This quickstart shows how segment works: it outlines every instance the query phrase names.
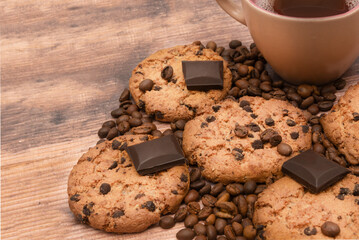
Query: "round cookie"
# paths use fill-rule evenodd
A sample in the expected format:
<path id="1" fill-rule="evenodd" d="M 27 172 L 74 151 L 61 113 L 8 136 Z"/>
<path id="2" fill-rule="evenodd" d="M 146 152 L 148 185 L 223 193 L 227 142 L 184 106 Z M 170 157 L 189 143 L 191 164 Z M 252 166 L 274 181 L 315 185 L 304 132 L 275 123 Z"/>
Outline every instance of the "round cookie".
<path id="1" fill-rule="evenodd" d="M 359 239 L 359 177 L 352 175 L 347 175 L 344 179 L 319 194 L 312 194 L 304 189 L 300 184 L 288 177 L 284 177 L 272 184 L 260 194 L 256 203 L 253 221 L 256 226 L 264 225 L 264 233 L 261 234 L 268 240 L 275 239 L 275 240 L 302 239 L 334 239 L 322 234 L 321 227 L 326 221 L 330 221 L 336 224 L 340 227 L 340 234 L 335 238 L 340 239 Z"/>
<path id="2" fill-rule="evenodd" d="M 170 48 L 161 50 L 151 55 L 145 59 L 133 70 L 132 75 L 129 81 L 129 88 L 133 98 L 138 106 L 142 108 L 145 107 L 147 114 L 153 114 L 157 120 L 167 122 L 174 121 L 180 119 L 191 119 L 197 113 L 201 113 L 203 108 L 214 104 L 225 97 L 231 86 L 232 77 L 231 72 L 227 66 L 227 62 L 215 52 L 210 49 L 200 49 L 200 46 L 192 44 L 191 45 L 177 46 Z M 223 90 L 195 91 L 188 91 L 186 85 L 182 70 L 182 60 L 191 61 L 201 61 L 212 60 L 223 61 Z M 162 78 L 161 73 L 167 66 L 171 66 L 173 70 L 173 74 L 169 81 Z M 153 86 L 147 84 L 145 89 L 149 88 L 152 90 L 144 91 L 140 90 L 140 85 L 142 81 L 148 79 L 153 80 Z"/>
<path id="3" fill-rule="evenodd" d="M 346 156 L 346 160 L 350 163 L 354 165 L 359 164 L 359 84 L 349 87 L 349 88 L 344 95 L 328 114 L 324 116 L 320 119 L 324 131 L 329 140 L 335 145 L 342 154 Z"/>
<path id="4" fill-rule="evenodd" d="M 124 147 L 154 139 L 152 136 L 142 135 L 128 135 L 118 137 L 111 141 L 104 142 L 92 148 L 80 158 L 78 162 L 71 171 L 68 182 L 68 187 L 69 205 L 71 210 L 79 220 L 97 229 L 101 229 L 108 232 L 125 233 L 131 233 L 143 231 L 153 224 L 157 223 L 160 219 L 161 214 L 172 213 L 177 210 L 189 187 L 189 174 L 187 166 L 177 166 L 155 174 L 146 176 L 140 176 L 135 169 Z"/>
<path id="5" fill-rule="evenodd" d="M 183 135 L 183 148 L 187 157 L 192 164 L 197 163 L 203 170 L 203 175 L 212 181 L 225 183 L 234 182 L 244 182 L 251 179 L 261 182 L 265 182 L 268 178 L 282 175 L 281 168 L 283 162 L 296 155 L 301 151 L 311 148 L 311 136 L 310 129 L 301 110 L 284 101 L 272 99 L 268 100 L 258 97 L 241 97 L 238 102 L 231 99 L 227 99 L 207 110 L 204 114 L 196 117 L 187 123 Z M 278 133 L 282 138 L 282 142 L 290 145 L 292 149 L 292 153 L 288 156 L 284 156 L 278 153 L 277 147 L 272 147 L 270 143 L 263 143 L 260 136 L 266 129 L 272 129 Z M 248 131 L 247 135 L 241 136 L 246 131 Z"/>

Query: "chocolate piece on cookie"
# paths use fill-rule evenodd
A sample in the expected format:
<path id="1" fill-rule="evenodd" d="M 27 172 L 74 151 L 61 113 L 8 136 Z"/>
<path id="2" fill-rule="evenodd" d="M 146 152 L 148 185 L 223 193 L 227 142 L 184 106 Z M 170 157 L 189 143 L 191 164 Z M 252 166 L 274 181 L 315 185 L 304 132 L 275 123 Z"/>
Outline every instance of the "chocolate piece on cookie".
<path id="1" fill-rule="evenodd" d="M 153 114 L 157 120 L 167 122 L 172 122 L 179 119 L 192 119 L 196 113 L 201 113 L 204 108 L 213 105 L 226 96 L 232 84 L 232 77 L 230 69 L 227 66 L 227 62 L 215 52 L 210 49 L 202 49 L 201 54 L 197 54 L 200 50 L 200 46 L 192 44 L 191 45 L 179 46 L 161 50 L 153 54 L 141 62 L 133 71 L 129 83 L 131 94 L 137 104 L 142 103 L 146 110 L 147 114 Z M 223 82 L 221 89 L 213 89 L 206 91 L 192 91 L 187 88 L 182 68 L 182 61 L 204 61 L 213 63 L 220 62 L 223 66 L 222 70 Z"/>
<path id="2" fill-rule="evenodd" d="M 183 149 L 188 159 L 192 164 L 197 163 L 203 170 L 202 175 L 211 181 L 224 183 L 235 182 L 244 182 L 251 179 L 261 182 L 265 182 L 269 178 L 283 175 L 281 174 L 281 165 L 287 160 L 305 150 L 311 148 L 311 135 L 310 130 L 303 132 L 301 127 L 306 125 L 306 119 L 301 110 L 284 101 L 272 99 L 268 100 L 257 97 L 241 97 L 238 102 L 230 99 L 227 99 L 217 104 L 216 110 L 211 107 L 207 108 L 204 114 L 198 116 L 186 123 L 185 129 L 183 135 Z M 300 133 L 297 138 L 293 139 L 291 135 L 292 131 Z M 287 125 L 287 120 L 295 121 L 296 125 L 291 126 Z M 258 116 L 254 119 L 250 116 L 252 113 Z M 284 110 L 286 114 L 283 117 Z"/>
<path id="3" fill-rule="evenodd" d="M 354 165 L 359 164 L 359 149 L 358 145 L 359 133 L 359 114 L 359 84 L 349 87 L 346 93 L 341 98 L 338 103 L 332 109 L 327 115 L 321 117 L 320 122 L 327 137 L 338 149 L 346 158 L 348 162 Z"/>
<path id="4" fill-rule="evenodd" d="M 265 225 L 263 236 L 268 240 L 307 239 L 337 239 L 359 239 L 359 215 L 358 206 L 356 201 L 357 197 L 352 194 L 355 185 L 359 183 L 359 177 L 349 174 L 340 181 L 326 190 L 318 194 L 312 194 L 297 182 L 288 177 L 284 177 L 272 184 L 259 195 L 255 205 L 255 209 L 253 218 L 253 222 L 256 226 Z M 335 197 L 346 191 L 342 199 Z"/>
<path id="5" fill-rule="evenodd" d="M 115 138 L 113 141 L 106 141 L 97 145 L 82 156 L 69 175 L 68 187 L 69 205 L 71 210 L 81 221 L 95 228 L 109 232 L 124 233 L 131 233 L 143 231 L 160 220 L 160 215 L 168 213 L 175 212 L 189 189 L 189 181 L 183 181 L 184 178 L 189 179 L 188 167 L 184 165 L 175 167 L 147 176 L 142 176 L 138 174 L 132 162 L 123 146 L 131 146 L 147 140 L 153 140 L 155 137 L 144 135 L 126 135 Z"/>

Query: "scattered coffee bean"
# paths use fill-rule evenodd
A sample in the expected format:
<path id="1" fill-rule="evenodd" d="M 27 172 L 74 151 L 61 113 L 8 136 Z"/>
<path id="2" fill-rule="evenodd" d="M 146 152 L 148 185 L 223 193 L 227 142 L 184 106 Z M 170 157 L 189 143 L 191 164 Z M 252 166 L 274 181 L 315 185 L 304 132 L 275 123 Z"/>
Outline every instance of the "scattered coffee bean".
<path id="1" fill-rule="evenodd" d="M 224 233 L 224 229 L 227 224 L 227 221 L 221 218 L 217 218 L 215 222 L 215 227 L 218 234 L 221 235 Z"/>
<path id="2" fill-rule="evenodd" d="M 312 96 L 308 96 L 310 97 L 305 98 L 300 105 L 301 110 L 302 109 L 306 109 L 311 105 L 314 103 L 314 97 Z"/>
<path id="3" fill-rule="evenodd" d="M 207 236 L 208 240 L 216 240 L 217 238 L 217 233 L 216 228 L 212 225 L 207 225 L 206 228 L 207 232 Z"/>
<path id="4" fill-rule="evenodd" d="M 114 127 L 110 129 L 108 133 L 107 138 L 108 140 L 112 140 L 113 138 L 117 137 L 119 132 L 118 132 L 117 128 Z"/>
<path id="5" fill-rule="evenodd" d="M 173 131 L 170 129 L 166 129 L 162 134 L 164 135 L 162 136 L 173 135 Z"/>
<path id="6" fill-rule="evenodd" d="M 175 123 L 176 128 L 179 130 L 184 130 L 184 129 L 186 122 L 185 120 L 179 119 L 181 120 L 177 120 Z"/>
<path id="7" fill-rule="evenodd" d="M 236 236 L 234 231 L 231 225 L 226 225 L 224 228 L 224 234 L 227 238 L 229 240 L 236 240 Z"/>
<path id="8" fill-rule="evenodd" d="M 303 98 L 307 98 L 308 97 L 312 94 L 313 90 L 313 87 L 309 85 L 303 84 L 304 85 L 299 85 L 297 89 L 297 93 Z"/>
<path id="9" fill-rule="evenodd" d="M 108 127 L 103 127 L 101 128 L 100 128 L 98 132 L 98 136 L 101 138 L 106 138 L 110 130 L 110 128 Z"/>
<path id="10" fill-rule="evenodd" d="M 250 240 L 253 240 L 255 237 L 257 233 L 256 229 L 252 226 L 254 225 L 249 225 L 245 227 L 244 227 L 243 231 L 243 235 L 246 239 Z"/>
<path id="11" fill-rule="evenodd" d="M 184 199 L 184 201 L 187 205 L 190 202 L 194 201 L 198 201 L 200 196 L 199 197 L 199 193 L 196 190 L 192 189 L 188 192 L 188 193 Z"/>
<path id="12" fill-rule="evenodd" d="M 207 226 L 208 225 L 213 225 L 215 223 L 216 217 L 214 214 L 210 214 L 206 219 Z"/>
<path id="13" fill-rule="evenodd" d="M 159 226 L 164 229 L 168 229 L 173 227 L 175 225 L 175 221 L 173 217 L 169 216 L 165 216 L 161 218 L 159 222 Z"/>
<path id="14" fill-rule="evenodd" d="M 333 106 L 333 102 L 329 101 L 323 101 L 318 103 L 318 108 L 322 111 L 329 111 Z"/>
<path id="15" fill-rule="evenodd" d="M 204 206 L 214 207 L 215 203 L 217 202 L 217 198 L 214 197 L 214 196 L 207 194 L 206 194 L 201 198 L 203 199 L 201 199 Z"/>
<path id="16" fill-rule="evenodd" d="M 198 214 L 198 218 L 201 220 L 204 220 L 210 216 L 213 212 L 212 208 L 208 206 L 204 206 L 199 212 Z"/>
<path id="17" fill-rule="evenodd" d="M 189 215 L 185 218 L 184 223 L 185 227 L 190 228 L 191 228 L 196 224 L 198 223 L 198 219 L 197 215 L 191 214 Z"/>
<path id="18" fill-rule="evenodd" d="M 178 232 L 177 231 L 176 238 L 179 240 L 191 240 L 195 237 L 195 233 L 192 229 L 188 228 L 184 228 L 186 229 L 183 229 Z"/>
<path id="19" fill-rule="evenodd" d="M 232 40 L 231 42 L 230 40 L 229 47 L 232 49 L 236 49 L 238 47 L 242 46 L 242 45 L 241 41 L 237 40 Z"/>
<path id="20" fill-rule="evenodd" d="M 120 134 L 123 134 L 129 131 L 131 126 L 130 126 L 129 122 L 125 121 L 123 121 L 119 123 L 117 127 L 118 130 Z"/>
<path id="21" fill-rule="evenodd" d="M 243 233 L 243 227 L 240 223 L 236 222 L 233 222 L 232 224 L 232 228 L 235 233 L 236 236 L 241 236 Z"/>
<path id="22" fill-rule="evenodd" d="M 255 192 L 257 185 L 255 181 L 253 180 L 248 180 L 244 185 L 244 193 L 248 195 L 249 194 L 251 194 Z"/>
<path id="23" fill-rule="evenodd" d="M 171 66 L 167 66 L 162 70 L 161 75 L 161 77 L 166 80 L 168 81 L 171 80 L 173 73 L 173 68 Z"/>
<path id="24" fill-rule="evenodd" d="M 207 230 L 205 225 L 201 223 L 196 223 L 198 224 L 195 224 L 193 228 L 194 228 L 195 233 L 198 235 L 207 235 Z"/>
<path id="25" fill-rule="evenodd" d="M 221 183 L 218 183 L 216 184 L 212 187 L 210 194 L 213 196 L 216 196 L 223 191 L 224 187 L 225 186 Z"/>
<path id="26" fill-rule="evenodd" d="M 121 94 L 119 100 L 121 102 L 128 100 L 129 100 L 130 96 L 130 92 L 126 87 Z"/>
<path id="27" fill-rule="evenodd" d="M 284 156 L 290 156 L 292 152 L 292 150 L 291 146 L 285 143 L 280 143 L 277 147 L 277 149 L 278 153 Z"/>
<path id="28" fill-rule="evenodd" d="M 199 193 L 201 196 L 205 194 L 209 194 L 211 190 L 211 184 L 210 184 L 206 182 L 205 186 L 202 187 L 199 191 Z"/>
<path id="29" fill-rule="evenodd" d="M 212 49 L 210 50 L 216 51 L 217 47 L 217 45 L 214 41 L 210 41 L 206 44 L 206 48 L 208 49 Z"/>
<path id="30" fill-rule="evenodd" d="M 344 88 L 346 84 L 346 81 L 340 78 L 341 79 L 336 80 L 333 85 L 334 85 L 337 90 L 340 90 Z"/>
<path id="31" fill-rule="evenodd" d="M 198 214 L 201 209 L 200 208 L 200 204 L 197 202 L 189 202 L 188 205 L 188 212 L 191 214 Z"/>
<path id="32" fill-rule="evenodd" d="M 181 206 L 177 211 L 174 216 L 175 223 L 176 222 L 180 222 L 184 221 L 185 217 L 186 218 L 188 210 L 187 212 L 187 206 Z"/>
<path id="33" fill-rule="evenodd" d="M 154 84 L 154 82 L 150 79 L 146 79 L 142 81 L 139 85 L 139 89 L 143 92 L 149 91 L 153 89 L 152 88 Z"/>
<path id="34" fill-rule="evenodd" d="M 321 230 L 324 235 L 330 237 L 335 237 L 340 233 L 340 229 L 338 225 L 337 224 L 330 221 L 326 221 L 321 227 Z"/>
<path id="35" fill-rule="evenodd" d="M 322 96 L 326 94 L 327 93 L 335 93 L 337 90 L 335 86 L 330 84 L 328 85 L 326 85 L 322 87 L 320 92 Z"/>

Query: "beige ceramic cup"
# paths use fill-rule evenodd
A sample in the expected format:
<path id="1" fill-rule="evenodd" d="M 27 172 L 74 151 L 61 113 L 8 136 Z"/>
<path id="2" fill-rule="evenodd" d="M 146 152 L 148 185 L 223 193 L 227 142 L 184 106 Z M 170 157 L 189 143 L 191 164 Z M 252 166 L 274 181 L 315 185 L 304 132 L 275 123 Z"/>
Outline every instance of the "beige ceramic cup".
<path id="1" fill-rule="evenodd" d="M 359 55 L 359 5 L 345 13 L 333 16 L 316 18 L 301 18 L 284 16 L 265 10 L 254 4 L 252 0 L 240 0 L 237 5 L 231 0 L 217 0 L 218 4 L 230 15 L 238 21 L 247 26 L 258 48 L 275 71 L 285 80 L 294 84 L 306 83 L 319 85 L 327 83 L 340 77 L 353 63 Z"/>

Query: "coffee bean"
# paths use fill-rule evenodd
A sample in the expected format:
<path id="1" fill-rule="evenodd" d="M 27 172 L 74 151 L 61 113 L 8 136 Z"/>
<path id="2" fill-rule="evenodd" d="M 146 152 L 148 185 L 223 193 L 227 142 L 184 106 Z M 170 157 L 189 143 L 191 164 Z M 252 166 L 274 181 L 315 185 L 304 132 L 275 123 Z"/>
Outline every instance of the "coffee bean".
<path id="1" fill-rule="evenodd" d="M 196 215 L 192 214 L 189 215 L 185 218 L 184 223 L 185 227 L 191 228 L 196 224 L 198 223 L 198 217 Z"/>
<path id="2" fill-rule="evenodd" d="M 130 96 L 130 92 L 126 87 L 121 94 L 119 100 L 121 102 L 128 100 L 129 100 Z"/>
<path id="3" fill-rule="evenodd" d="M 111 128 L 116 126 L 116 123 L 112 120 L 111 120 L 104 122 L 102 125 L 102 127 L 106 127 Z"/>
<path id="4" fill-rule="evenodd" d="M 247 88 L 248 94 L 248 95 L 253 96 L 261 96 L 262 93 L 259 87 L 254 87 L 256 86 L 249 85 L 248 90 Z"/>
<path id="5" fill-rule="evenodd" d="M 120 133 L 120 134 L 124 134 L 124 133 L 129 131 L 130 130 L 130 126 L 129 122 L 125 121 L 123 121 L 119 123 L 117 127 L 117 128 Z"/>
<path id="6" fill-rule="evenodd" d="M 131 105 L 130 104 L 126 110 L 126 113 L 130 115 L 133 113 L 131 112 L 138 111 L 139 110 L 137 106 L 138 105 L 132 104 Z"/>
<path id="7" fill-rule="evenodd" d="M 231 40 L 229 44 L 229 47 L 232 49 L 236 49 L 238 47 L 242 46 L 242 45 L 241 41 L 237 40 Z"/>
<path id="8" fill-rule="evenodd" d="M 211 215 L 213 211 L 211 207 L 207 206 L 205 206 L 199 211 L 198 216 L 198 218 L 201 220 L 203 220 L 207 218 Z"/>
<path id="9" fill-rule="evenodd" d="M 266 92 L 270 92 L 272 89 L 271 83 L 269 82 L 262 82 L 259 87 L 262 91 Z"/>
<path id="10" fill-rule="evenodd" d="M 187 206 L 181 206 L 177 211 L 174 216 L 174 218 L 175 222 L 179 222 L 184 221 L 185 217 L 186 218 L 188 210 L 187 212 Z"/>
<path id="11" fill-rule="evenodd" d="M 294 92 L 291 92 L 287 94 L 287 98 L 290 100 L 297 102 L 299 104 L 301 104 L 303 100 L 302 98 L 298 93 Z"/>
<path id="12" fill-rule="evenodd" d="M 206 48 L 208 49 L 212 49 L 210 50 L 216 51 L 217 45 L 214 41 L 210 41 L 206 44 Z"/>
<path id="13" fill-rule="evenodd" d="M 216 184 L 212 187 L 210 194 L 213 196 L 216 196 L 223 191 L 224 187 L 225 186 L 221 183 L 218 183 Z"/>
<path id="14" fill-rule="evenodd" d="M 262 82 L 258 79 L 256 78 L 252 78 L 248 80 L 249 85 L 256 87 L 259 87 L 261 83 Z"/>
<path id="15" fill-rule="evenodd" d="M 242 225 L 244 229 L 247 225 L 248 226 L 253 225 L 252 221 L 248 218 L 246 218 L 242 220 Z"/>
<path id="16" fill-rule="evenodd" d="M 262 72 L 264 70 L 264 66 L 265 67 L 263 62 L 259 60 L 260 61 L 256 61 L 254 67 L 260 72 Z"/>
<path id="17" fill-rule="evenodd" d="M 265 124 L 269 126 L 274 126 L 275 124 L 274 120 L 271 118 L 266 118 L 265 120 Z"/>
<path id="18" fill-rule="evenodd" d="M 118 132 L 117 128 L 113 127 L 115 128 L 111 128 L 108 133 L 107 135 L 107 139 L 110 140 L 114 139 L 113 138 L 117 137 L 119 132 Z"/>
<path id="19" fill-rule="evenodd" d="M 314 103 L 314 97 L 312 96 L 305 98 L 300 105 L 301 110 L 302 109 L 306 109 L 311 105 Z"/>
<path id="20" fill-rule="evenodd" d="M 111 112 L 111 116 L 114 118 L 116 118 L 120 117 L 120 116 L 125 114 L 125 112 L 123 108 L 119 108 L 117 109 L 116 109 Z"/>
<path id="21" fill-rule="evenodd" d="M 143 92 L 149 91 L 153 89 L 152 88 L 154 84 L 154 82 L 150 79 L 146 79 L 142 81 L 139 85 L 139 89 Z"/>
<path id="22" fill-rule="evenodd" d="M 320 92 L 323 97 L 326 93 L 336 93 L 337 90 L 335 86 L 330 84 L 328 85 L 326 85 L 322 87 Z"/>
<path id="23" fill-rule="evenodd" d="M 258 197 L 256 196 L 258 195 L 255 195 L 256 190 L 255 192 L 254 190 L 254 194 L 251 194 L 247 195 L 246 200 L 248 204 L 254 204 L 256 201 Z"/>
<path id="24" fill-rule="evenodd" d="M 237 137 L 244 138 L 248 135 L 248 129 L 246 127 L 242 126 L 241 126 L 237 123 L 236 122 L 234 132 Z"/>
<path id="25" fill-rule="evenodd" d="M 240 65 L 238 68 L 238 72 L 241 77 L 244 77 L 248 75 L 248 70 L 249 70 L 247 65 Z"/>
<path id="26" fill-rule="evenodd" d="M 163 136 L 173 135 L 173 133 L 171 129 L 167 129 L 163 132 Z"/>
<path id="27" fill-rule="evenodd" d="M 215 51 L 220 55 L 222 54 L 225 49 L 224 47 L 217 47 Z"/>
<path id="28" fill-rule="evenodd" d="M 174 218 L 170 216 L 165 216 L 161 218 L 159 222 L 159 226 L 164 229 L 168 229 L 173 227 L 175 224 Z"/>
<path id="29" fill-rule="evenodd" d="M 292 152 L 292 150 L 291 146 L 285 143 L 280 143 L 277 147 L 277 149 L 278 153 L 284 156 L 290 156 Z"/>
<path id="30" fill-rule="evenodd" d="M 241 193 L 241 189 L 239 184 L 233 183 L 234 184 L 229 184 L 226 186 L 226 190 L 230 195 L 235 196 L 239 195 Z"/>
<path id="31" fill-rule="evenodd" d="M 183 137 L 183 131 L 182 130 L 178 130 L 174 132 L 174 134 L 177 138 L 182 139 Z"/>
<path id="32" fill-rule="evenodd" d="M 186 229 L 183 229 L 178 232 L 177 231 L 176 238 L 179 240 L 191 240 L 195 237 L 195 233 L 192 229 L 188 228 L 184 228 Z"/>
<path id="33" fill-rule="evenodd" d="M 226 225 L 224 228 L 224 234 L 227 238 L 229 240 L 235 240 L 236 238 L 236 236 L 234 231 L 231 225 Z"/>
<path id="34" fill-rule="evenodd" d="M 303 85 L 299 85 L 297 89 L 297 93 L 303 98 L 307 98 L 308 97 L 312 94 L 313 90 L 313 87 L 309 85 L 305 84 L 301 84 Z"/>
<path id="35" fill-rule="evenodd" d="M 179 119 L 181 120 L 177 120 L 175 123 L 176 128 L 179 130 L 184 130 L 184 129 L 186 122 L 185 120 Z"/>
<path id="36" fill-rule="evenodd" d="M 200 208 L 200 204 L 197 202 L 189 202 L 188 205 L 188 212 L 192 214 L 198 214 L 201 209 Z"/>
<path id="37" fill-rule="evenodd" d="M 197 191 L 201 189 L 205 184 L 205 180 L 201 179 L 193 182 L 191 182 L 190 187 L 193 189 L 197 190 Z"/>
<path id="38" fill-rule="evenodd" d="M 240 53 L 240 54 L 246 56 L 247 58 L 250 54 L 250 53 L 246 46 L 238 46 L 236 49 L 236 51 Z"/>
<path id="39" fill-rule="evenodd" d="M 199 193 L 196 190 L 192 189 L 188 192 L 188 193 L 184 199 L 184 201 L 187 205 L 190 202 L 194 201 L 198 201 L 200 196 L 199 197 Z"/>
<path id="40" fill-rule="evenodd" d="M 311 116 L 308 122 L 312 125 L 315 125 L 320 124 L 319 121 L 319 117 L 317 116 Z M 303 133 L 304 132 L 306 131 L 307 132 L 309 131 L 309 127 L 306 125 L 302 126 Z M 305 128 L 307 129 L 304 129 Z"/>
<path id="41" fill-rule="evenodd" d="M 141 119 L 136 118 L 132 118 L 127 122 L 129 123 L 131 127 L 136 127 L 141 125 L 142 123 Z"/>
<path id="42" fill-rule="evenodd" d="M 162 70 L 161 75 L 161 77 L 166 80 L 168 81 L 171 80 L 173 73 L 173 68 L 171 66 L 167 66 Z"/>
<path id="43" fill-rule="evenodd" d="M 333 102 L 329 101 L 325 101 L 318 103 L 318 108 L 322 111 L 329 111 L 333 106 Z"/>
<path id="44" fill-rule="evenodd" d="M 214 197 L 214 196 L 206 194 L 206 195 L 203 196 L 202 199 L 201 199 L 204 206 L 214 207 L 215 203 L 217 202 L 217 198 Z"/>
<path id="45" fill-rule="evenodd" d="M 324 101 L 324 97 L 323 96 L 319 96 L 319 95 L 314 94 L 311 96 L 313 96 L 316 103 L 318 103 Z"/>
<path id="46" fill-rule="evenodd" d="M 101 128 L 100 128 L 98 132 L 98 136 L 101 138 L 106 138 L 110 130 L 110 128 L 108 127 L 103 127 Z"/>
<path id="47" fill-rule="evenodd" d="M 272 129 L 267 129 L 260 134 L 260 138 L 263 143 L 265 143 L 269 142 L 270 138 L 275 134 L 278 134 Z"/>
<path id="48" fill-rule="evenodd" d="M 269 140 L 269 144 L 270 143 L 272 147 L 278 146 L 281 142 L 282 141 L 282 137 L 277 133 L 276 133 L 274 134 L 273 134 Z"/>
<path id="49" fill-rule="evenodd" d="M 102 183 L 104 184 L 101 184 L 100 188 L 100 192 L 104 195 L 105 195 L 109 192 L 111 191 L 111 188 L 110 184 L 106 183 Z"/>
<path id="50" fill-rule="evenodd" d="M 257 233 L 256 229 L 252 226 L 254 225 L 249 225 L 245 227 L 244 226 L 243 232 L 243 236 L 249 240 L 253 240 L 255 237 Z"/>
<path id="51" fill-rule="evenodd" d="M 197 235 L 195 238 L 195 240 L 207 240 L 207 237 L 204 235 Z"/>
<path id="52" fill-rule="evenodd" d="M 346 84 L 346 81 L 340 78 L 341 79 L 337 79 L 333 84 L 336 88 L 338 90 L 340 90 L 344 88 Z"/>
<path id="53" fill-rule="evenodd" d="M 136 111 L 132 112 L 131 116 L 134 118 L 142 119 L 140 118 L 142 118 L 142 114 L 140 113 L 141 112 Z"/>
<path id="54" fill-rule="evenodd" d="M 255 190 L 257 186 L 255 181 L 251 180 L 248 180 L 244 185 L 244 189 L 243 189 L 245 194 L 248 194 L 246 195 L 254 193 Z"/>
<path id="55" fill-rule="evenodd" d="M 319 143 L 315 143 L 313 146 L 313 150 L 318 153 L 320 154 L 324 154 L 325 153 L 325 149 L 323 145 Z"/>
<path id="56" fill-rule="evenodd" d="M 239 88 L 237 87 L 233 87 L 233 89 L 232 87 L 228 93 L 228 95 L 233 96 L 235 98 L 237 98 L 239 93 Z"/>
<path id="57" fill-rule="evenodd" d="M 322 130 L 323 130 L 321 125 L 317 124 L 315 125 L 313 125 L 312 128 L 312 132 L 322 132 Z"/>
<path id="58" fill-rule="evenodd" d="M 324 99 L 324 100 L 329 101 L 335 101 L 336 99 L 336 95 L 333 93 L 326 93 L 323 95 Z"/>
<path id="59" fill-rule="evenodd" d="M 207 225 L 206 228 L 207 232 L 207 236 L 208 240 L 216 240 L 217 238 L 217 233 L 216 228 L 212 225 Z"/>
<path id="60" fill-rule="evenodd" d="M 215 227 L 218 234 L 221 235 L 224 233 L 224 228 L 227 224 L 227 221 L 221 218 L 217 218 L 215 222 Z"/>
<path id="61" fill-rule="evenodd" d="M 206 224 L 209 225 L 213 225 L 215 223 L 216 217 L 214 214 L 210 214 L 206 219 Z"/>
<path id="62" fill-rule="evenodd" d="M 240 223 L 236 222 L 233 222 L 232 224 L 232 228 L 236 236 L 239 236 L 243 234 L 243 227 Z"/>
<path id="63" fill-rule="evenodd" d="M 227 222 L 231 224 L 234 222 L 238 222 L 239 224 L 242 220 L 242 215 L 240 214 L 235 215 L 232 219 L 231 219 Z"/>
<path id="64" fill-rule="evenodd" d="M 318 114 L 320 110 L 319 109 L 318 105 L 317 104 L 313 104 L 307 108 L 307 112 L 308 111 L 313 115 L 314 115 Z"/>
<path id="65" fill-rule="evenodd" d="M 198 224 L 195 224 L 193 228 L 194 228 L 195 233 L 198 235 L 207 235 L 206 225 L 205 227 L 205 225 L 201 223 L 196 223 Z"/>
<path id="66" fill-rule="evenodd" d="M 234 215 L 238 214 L 238 210 L 236 206 L 233 202 L 218 202 L 214 205 L 220 209 L 220 211 L 231 214 L 232 215 Z M 234 216 L 230 217 L 232 218 Z"/>
<path id="67" fill-rule="evenodd" d="M 199 193 L 201 196 L 205 194 L 209 194 L 211 190 L 211 184 L 210 184 L 206 182 L 205 184 L 206 185 L 202 187 L 199 191 Z"/>
<path id="68" fill-rule="evenodd" d="M 124 115 L 120 116 L 120 117 L 116 119 L 116 122 L 117 126 L 120 122 L 124 121 L 128 121 L 130 118 L 131 117 L 127 115 Z"/>
<path id="69" fill-rule="evenodd" d="M 245 79 L 239 79 L 241 80 L 237 80 L 235 83 L 236 86 L 240 89 L 247 89 L 249 85 L 248 81 Z"/>
<path id="70" fill-rule="evenodd" d="M 335 237 L 340 233 L 340 229 L 338 225 L 335 223 L 330 221 L 326 221 L 321 227 L 321 230 L 324 235 L 330 237 Z"/>
<path id="71" fill-rule="evenodd" d="M 163 135 L 161 131 L 159 130 L 154 130 L 150 133 L 155 137 L 162 137 Z"/>
<path id="72" fill-rule="evenodd" d="M 238 202 L 239 202 L 238 207 L 239 211 L 243 218 L 244 217 L 245 217 L 247 213 L 248 207 L 248 206 L 247 202 L 243 196 L 244 195 L 239 195 Z"/>
<path id="73" fill-rule="evenodd" d="M 193 168 L 192 170 L 191 168 L 190 175 L 190 181 L 193 182 L 194 182 L 200 179 L 201 177 L 201 172 L 199 168 Z"/>

